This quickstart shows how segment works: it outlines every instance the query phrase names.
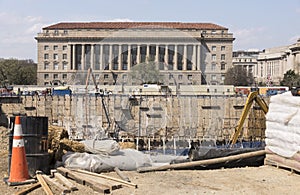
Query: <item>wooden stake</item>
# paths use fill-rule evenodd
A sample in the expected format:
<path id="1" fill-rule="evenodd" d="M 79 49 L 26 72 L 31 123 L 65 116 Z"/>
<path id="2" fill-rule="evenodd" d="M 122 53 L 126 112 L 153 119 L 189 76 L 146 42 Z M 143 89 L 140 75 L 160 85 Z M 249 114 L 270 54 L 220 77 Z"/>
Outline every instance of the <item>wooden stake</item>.
<path id="1" fill-rule="evenodd" d="M 40 187 L 42 185 L 39 183 L 40 182 L 36 183 L 27 188 L 26 188 L 15 193 L 15 195 L 23 195 L 27 194 L 32 191 Z"/>
<path id="2" fill-rule="evenodd" d="M 36 176 L 42 187 L 46 193 L 48 195 L 53 195 L 52 191 L 51 190 L 46 182 L 40 173 L 37 173 Z"/>

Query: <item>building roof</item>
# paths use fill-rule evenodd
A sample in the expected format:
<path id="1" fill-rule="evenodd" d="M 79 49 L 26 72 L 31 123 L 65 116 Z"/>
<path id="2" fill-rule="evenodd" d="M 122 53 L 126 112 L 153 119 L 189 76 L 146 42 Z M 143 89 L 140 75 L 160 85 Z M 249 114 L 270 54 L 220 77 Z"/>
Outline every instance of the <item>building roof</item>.
<path id="1" fill-rule="evenodd" d="M 156 29 L 167 28 L 182 29 L 193 30 L 191 29 L 198 30 L 207 30 L 205 29 L 214 30 L 228 30 L 228 29 L 219 25 L 211 23 L 191 23 L 171 22 L 61 22 L 63 23 L 59 23 L 42 28 L 45 30 L 58 29 L 122 29 L 135 28 Z"/>

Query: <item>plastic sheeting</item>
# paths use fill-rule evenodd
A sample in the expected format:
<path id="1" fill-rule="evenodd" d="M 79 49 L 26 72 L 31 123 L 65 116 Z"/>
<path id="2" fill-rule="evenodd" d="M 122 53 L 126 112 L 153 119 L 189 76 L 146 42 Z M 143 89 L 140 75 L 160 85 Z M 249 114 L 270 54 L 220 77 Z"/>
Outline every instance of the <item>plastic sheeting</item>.
<path id="1" fill-rule="evenodd" d="M 291 157 L 300 150 L 300 97 L 296 96 L 292 96 L 291 92 L 288 92 L 274 96 L 272 96 L 270 101 L 269 110 L 266 116 L 267 121 L 266 122 L 266 147 L 273 152 L 281 156 L 290 158 Z"/>
<path id="2" fill-rule="evenodd" d="M 95 154 L 107 155 L 111 155 L 118 152 L 120 148 L 119 144 L 114 140 L 85 140 L 80 142 L 83 143 L 85 147 L 85 151 Z"/>
<path id="3" fill-rule="evenodd" d="M 157 166 L 168 164 L 176 160 L 182 160 L 187 159 L 187 156 L 162 155 L 158 154 L 154 155 L 146 154 L 142 152 L 132 149 L 124 149 L 107 156 L 100 154 L 78 153 L 69 153 L 63 156 L 63 163 L 65 167 L 70 168 L 82 169 L 94 172 L 101 173 L 99 172 L 113 171 L 116 166 L 121 170 L 132 171 L 142 167 Z"/>
<path id="4" fill-rule="evenodd" d="M 77 168 L 99 173 L 101 172 L 114 170 L 114 167 L 118 167 L 121 170 L 125 170 L 130 171 L 138 169 L 136 168 L 151 166 L 151 160 L 149 156 L 143 153 L 133 149 L 125 149 L 119 151 L 113 155 L 105 156 L 97 154 L 79 153 L 73 153 L 67 154 L 63 156 L 63 162 L 65 167 L 70 168 Z"/>

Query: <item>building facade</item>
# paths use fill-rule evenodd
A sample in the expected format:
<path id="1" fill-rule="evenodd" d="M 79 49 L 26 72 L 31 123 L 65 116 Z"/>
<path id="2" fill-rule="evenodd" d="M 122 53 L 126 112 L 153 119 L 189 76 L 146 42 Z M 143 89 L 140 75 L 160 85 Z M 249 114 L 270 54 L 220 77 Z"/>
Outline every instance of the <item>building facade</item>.
<path id="1" fill-rule="evenodd" d="M 43 28 L 41 33 L 37 34 L 38 66 L 38 85 L 55 85 L 62 83 L 69 85 L 84 84 L 86 79 L 88 70 L 91 68 L 98 84 L 105 85 L 111 85 L 120 83 L 131 82 L 127 84 L 138 84 L 139 81 L 134 81 L 129 79 L 131 71 L 135 69 L 136 65 L 154 63 L 159 72 L 159 76 L 163 78 L 164 84 L 169 85 L 212 84 L 221 84 L 225 77 L 225 73 L 232 64 L 232 53 L 233 35 L 229 33 L 227 28 L 215 24 L 207 23 L 151 22 L 92 22 L 90 23 L 59 23 Z"/>
<path id="2" fill-rule="evenodd" d="M 268 85 L 280 85 L 280 81 L 282 80 L 285 73 L 289 70 L 293 70 L 299 74 L 300 72 L 300 38 L 295 44 L 286 46 L 271 48 L 267 49 L 260 53 L 257 60 L 258 62 L 256 69 L 255 67 L 255 72 L 254 76 L 257 78 L 258 82 L 265 83 Z"/>
<path id="3" fill-rule="evenodd" d="M 240 66 L 244 68 L 247 72 L 248 74 L 252 74 L 253 77 L 255 74 L 255 69 L 257 66 L 257 60 L 259 53 L 259 51 L 234 51 L 233 54 L 233 63 L 232 61 L 233 66 Z"/>

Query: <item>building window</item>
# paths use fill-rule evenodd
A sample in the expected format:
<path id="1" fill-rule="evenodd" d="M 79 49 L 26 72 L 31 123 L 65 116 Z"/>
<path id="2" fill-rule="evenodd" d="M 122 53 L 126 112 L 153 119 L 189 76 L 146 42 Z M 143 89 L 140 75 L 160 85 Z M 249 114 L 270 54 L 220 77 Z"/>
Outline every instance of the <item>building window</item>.
<path id="1" fill-rule="evenodd" d="M 104 74 L 104 79 L 108 79 L 109 77 L 109 75 L 108 74 Z"/>
<path id="2" fill-rule="evenodd" d="M 53 58 L 54 60 L 58 60 L 58 54 L 53 54 Z"/>
<path id="3" fill-rule="evenodd" d="M 67 79 L 67 74 L 63 74 L 62 77 L 63 79 Z"/>
<path id="4" fill-rule="evenodd" d="M 214 63 L 212 63 L 211 67 L 211 71 L 212 69 L 213 71 L 216 70 L 216 64 Z"/>
<path id="5" fill-rule="evenodd" d="M 65 45 L 63 45 L 63 50 L 67 50 L 67 46 Z"/>
<path id="6" fill-rule="evenodd" d="M 221 54 L 221 60 L 223 60 L 224 62 L 225 58 L 225 54 Z"/>
<path id="7" fill-rule="evenodd" d="M 58 63 L 55 62 L 54 65 L 54 70 L 58 70 Z"/>
<path id="8" fill-rule="evenodd" d="M 67 67 L 68 65 L 65 61 L 63 64 L 63 70 L 67 70 Z"/>
<path id="9" fill-rule="evenodd" d="M 216 79 L 216 75 L 211 75 L 211 78 L 214 82 Z"/>
<path id="10" fill-rule="evenodd" d="M 99 74 L 95 74 L 95 79 L 98 80 L 99 80 L 100 76 Z"/>
<path id="11" fill-rule="evenodd" d="M 225 46 L 221 46 L 221 51 L 225 51 L 226 46 L 225 48 Z"/>
<path id="12" fill-rule="evenodd" d="M 216 54 L 212 54 L 212 61 L 216 61 Z"/>
<path id="13" fill-rule="evenodd" d="M 44 85 L 49 85 L 49 82 L 44 82 Z"/>
<path id="14" fill-rule="evenodd" d="M 178 80 L 182 80 L 183 75 L 182 77 L 182 75 L 178 75 Z"/>
<path id="15" fill-rule="evenodd" d="M 44 79 L 48 79 L 49 78 L 49 74 L 44 74 Z"/>
<path id="16" fill-rule="evenodd" d="M 68 30 L 64 30 L 63 32 L 64 34 L 68 34 Z"/>
<path id="17" fill-rule="evenodd" d="M 66 60 L 67 58 L 67 54 L 63 54 L 63 59 Z"/>
<path id="18" fill-rule="evenodd" d="M 49 69 L 49 64 L 50 63 L 46 62 L 44 64 L 44 69 L 47 70 Z"/>
<path id="19" fill-rule="evenodd" d="M 222 63 L 221 66 L 221 70 L 225 70 L 226 66 L 225 67 L 225 63 Z"/>
<path id="20" fill-rule="evenodd" d="M 58 35 L 59 31 L 58 30 L 54 30 L 54 35 Z"/>
<path id="21" fill-rule="evenodd" d="M 49 46 L 47 45 L 45 45 L 44 48 L 44 50 L 49 50 Z"/>
<path id="22" fill-rule="evenodd" d="M 221 75 L 221 80 L 224 81 L 225 79 L 225 75 Z"/>
<path id="23" fill-rule="evenodd" d="M 49 54 L 44 54 L 44 59 L 47 60 L 49 59 Z"/>
<path id="24" fill-rule="evenodd" d="M 212 51 L 216 51 L 217 49 L 216 50 L 217 47 L 216 46 L 212 46 Z"/>
<path id="25" fill-rule="evenodd" d="M 58 74 L 54 74 L 53 77 L 53 79 L 58 79 Z"/>
<path id="26" fill-rule="evenodd" d="M 58 46 L 56 45 L 54 45 L 53 48 L 53 50 L 58 50 Z"/>
<path id="27" fill-rule="evenodd" d="M 192 80 L 192 75 L 188 75 L 188 80 Z"/>

